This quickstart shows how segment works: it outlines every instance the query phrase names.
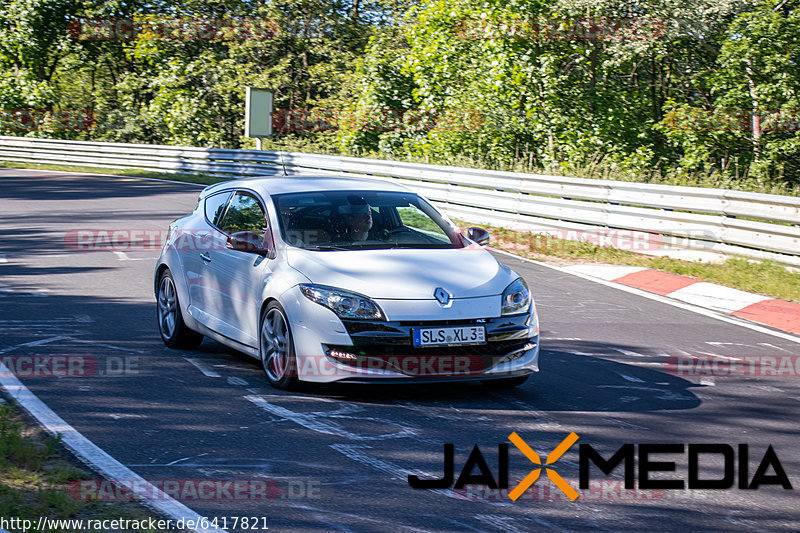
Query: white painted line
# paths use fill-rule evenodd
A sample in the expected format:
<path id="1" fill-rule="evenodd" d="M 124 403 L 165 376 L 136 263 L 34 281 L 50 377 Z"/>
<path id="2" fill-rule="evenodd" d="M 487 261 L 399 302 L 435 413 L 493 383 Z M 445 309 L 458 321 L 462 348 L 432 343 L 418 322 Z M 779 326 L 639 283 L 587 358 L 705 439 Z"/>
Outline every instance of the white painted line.
<path id="1" fill-rule="evenodd" d="M 514 405 L 523 410 L 526 414 L 526 416 L 532 416 L 536 419 L 533 422 L 537 424 L 538 429 L 540 424 L 544 426 L 562 427 L 558 421 L 548 413 L 543 411 L 538 410 L 524 401 L 512 396 L 508 396 L 495 393 L 490 394 L 496 402 L 501 405 L 506 404 Z"/>
<path id="2" fill-rule="evenodd" d="M 752 304 L 771 299 L 771 298 L 707 282 L 699 282 L 669 293 L 668 296 L 685 302 L 728 313 L 737 311 Z"/>
<path id="3" fill-rule="evenodd" d="M 462 522 L 451 517 L 448 517 L 441 515 L 426 514 L 425 517 L 428 518 L 434 518 L 439 520 L 443 520 L 450 524 L 454 526 L 454 531 L 458 531 L 463 532 L 468 530 L 471 531 L 475 531 L 479 533 L 484 533 L 485 530 L 476 528 L 464 522 Z"/>
<path id="4" fill-rule="evenodd" d="M 775 349 L 783 351 L 789 353 L 791 353 L 791 351 L 775 345 L 769 343 L 765 343 L 761 342 L 763 343 L 756 343 L 759 345 L 766 346 Z"/>
<path id="5" fill-rule="evenodd" d="M 642 353 L 637 352 L 633 352 L 629 350 L 626 350 L 622 348 L 611 348 L 611 349 L 624 355 L 628 355 L 632 357 L 670 357 L 667 355 L 662 354 L 656 355 L 646 355 Z"/>
<path id="6" fill-rule="evenodd" d="M 745 360 L 741 357 L 737 357 L 727 356 L 716 354 L 706 354 L 704 355 L 709 355 L 715 358 L 725 359 L 731 361 L 742 361 Z"/>
<path id="7" fill-rule="evenodd" d="M 526 533 L 523 531 L 513 526 L 513 520 L 511 516 L 488 515 L 484 515 L 475 515 L 474 518 L 495 528 L 500 531 L 508 533 Z M 545 526 L 546 524 L 549 528 L 549 522 L 543 521 Z M 554 529 L 561 530 L 558 528 L 553 528 Z"/>
<path id="8" fill-rule="evenodd" d="M 669 392 L 669 390 L 665 389 L 650 387 L 639 386 L 617 385 L 596 385 L 595 388 L 621 389 L 630 390 L 640 390 L 660 392 Z"/>
<path id="9" fill-rule="evenodd" d="M 36 288 L 36 289 L 24 287 L 10 287 L 7 285 L 0 284 L 0 293 L 7 294 L 11 294 L 24 297 L 44 297 L 48 296 L 49 289 L 43 288 Z"/>
<path id="10" fill-rule="evenodd" d="M 76 322 L 81 323 L 90 323 L 94 321 L 86 315 L 77 315 L 73 318 L 58 318 L 38 321 L 36 320 L 0 320 L 0 324 L 16 324 L 25 326 L 36 325 L 51 325 L 57 323 L 72 323 Z"/>
<path id="11" fill-rule="evenodd" d="M 426 479 L 436 477 L 430 473 L 414 470 L 404 468 L 387 461 L 366 454 L 361 450 L 371 449 L 370 446 L 351 444 L 330 444 L 331 448 L 352 460 L 371 467 L 387 474 L 393 478 L 407 483 L 408 475 L 415 475 L 421 478 Z M 453 499 L 464 500 L 463 496 L 455 494 L 451 489 L 430 489 L 429 492 L 436 493 Z M 505 507 L 512 506 L 511 502 L 480 500 L 475 500 L 481 503 L 487 503 L 491 505 Z"/>
<path id="12" fill-rule="evenodd" d="M 69 339 L 71 337 L 61 336 L 53 337 L 29 342 L 17 345 L 2 349 L 0 349 L 0 354 L 4 354 L 17 349 L 25 347 L 30 347 L 43 345 L 62 340 Z"/>
<path id="13" fill-rule="evenodd" d="M 508 256 L 521 261 L 530 263 L 571 275 L 625 292 L 633 294 L 714 319 L 720 321 L 745 328 L 800 344 L 800 337 L 780 331 L 775 331 L 740 318 L 720 314 L 714 311 L 703 308 L 629 286 L 600 279 L 561 267 L 526 258 L 495 249 L 496 253 Z"/>
<path id="14" fill-rule="evenodd" d="M 112 251 L 117 257 L 121 261 L 149 261 L 153 260 L 158 259 L 158 256 L 132 258 L 128 256 L 126 252 L 120 251 Z"/>
<path id="15" fill-rule="evenodd" d="M 308 512 L 318 520 L 323 521 L 328 527 L 327 531 L 335 529 L 345 532 L 351 532 L 352 530 L 340 523 L 321 518 L 321 514 L 328 514 L 338 516 L 346 517 L 353 520 L 378 524 L 385 526 L 387 522 L 377 519 L 369 518 L 361 514 L 355 514 L 332 510 L 315 508 L 307 505 L 291 505 L 296 509 L 301 509 Z M 415 528 L 415 527 L 399 524 L 392 524 L 393 527 L 399 530 L 406 530 L 421 533 L 428 533 L 430 530 Z M 383 527 L 375 529 L 385 529 Z"/>
<path id="16" fill-rule="evenodd" d="M 142 354 L 147 352 L 143 350 L 132 349 L 104 343 L 101 343 L 89 340 L 77 339 L 71 339 L 71 343 L 86 344 L 100 347 L 109 348 L 115 350 L 123 351 Z"/>
<path id="17" fill-rule="evenodd" d="M 190 358 L 183 358 L 190 363 L 203 373 L 207 377 L 217 378 L 222 377 L 220 374 L 206 366 L 205 364 L 201 362 L 196 359 Z"/>
<path id="18" fill-rule="evenodd" d="M 178 459 L 171 462 L 167 463 L 163 466 L 173 466 L 177 464 L 197 457 L 201 457 L 209 454 L 207 453 L 203 453 L 196 456 L 191 456 Z"/>
<path id="19" fill-rule="evenodd" d="M 629 382 L 636 383 L 645 383 L 647 382 L 634 376 L 627 375 L 620 372 L 614 372 L 618 375 L 625 380 Z"/>
<path id="20" fill-rule="evenodd" d="M 604 418 L 604 420 L 612 424 L 622 428 L 642 430 L 651 431 L 650 427 L 646 427 L 623 420 L 611 417 Z"/>
<path id="21" fill-rule="evenodd" d="M 263 396 L 248 395 L 243 397 L 266 411 L 276 416 L 289 420 L 314 432 L 341 437 L 351 440 L 364 441 L 384 440 L 416 436 L 416 432 L 410 428 L 395 424 L 400 430 L 396 433 L 389 433 L 373 436 L 360 435 L 347 431 L 338 422 L 326 420 L 326 413 L 302 413 L 271 403 Z M 377 419 L 366 417 L 348 416 L 338 413 L 327 413 L 331 418 L 335 416 L 336 419 L 348 419 L 377 421 Z M 380 420 L 388 425 L 393 423 L 389 421 Z"/>
<path id="22" fill-rule="evenodd" d="M 475 515 L 474 517 L 478 520 L 491 525 L 501 531 L 511 533 L 525 533 L 530 529 L 519 529 L 513 526 L 514 521 L 510 516 L 502 515 Z M 525 518 L 531 520 L 540 525 L 556 531 L 565 532 L 572 531 L 560 527 L 540 517 L 533 515 L 526 515 Z M 592 525 L 596 527 L 596 523 Z"/>
<path id="23" fill-rule="evenodd" d="M 575 272 L 609 281 L 620 278 L 626 275 L 648 269 L 644 267 L 628 266 L 623 265 L 591 264 L 583 264 L 564 267 L 567 271 Z"/>
<path id="24" fill-rule="evenodd" d="M 49 433 L 60 437 L 61 442 L 82 461 L 109 480 L 125 480 L 125 484 L 142 503 L 174 520 L 193 520 L 198 524 L 202 516 L 171 497 L 119 462 L 84 436 L 54 412 L 17 379 L 1 361 L 0 363 L 0 384 L 16 402 L 40 423 Z M 192 530 L 198 533 L 221 532 L 226 531 L 218 528 L 205 529 L 197 528 Z"/>
<path id="25" fill-rule="evenodd" d="M 706 344 L 708 344 L 716 346 L 748 346 L 747 344 L 741 343 L 726 342 L 710 341 L 705 341 Z M 764 343 L 759 343 L 762 344 L 766 344 Z"/>

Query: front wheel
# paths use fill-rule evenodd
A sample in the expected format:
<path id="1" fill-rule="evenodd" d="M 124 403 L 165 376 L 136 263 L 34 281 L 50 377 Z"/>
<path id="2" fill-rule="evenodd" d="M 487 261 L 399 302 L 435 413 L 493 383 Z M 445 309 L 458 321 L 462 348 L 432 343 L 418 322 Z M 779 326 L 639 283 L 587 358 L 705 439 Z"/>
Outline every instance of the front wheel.
<path id="1" fill-rule="evenodd" d="M 165 270 L 162 274 L 159 281 L 157 299 L 157 314 L 159 329 L 162 340 L 167 347 L 178 349 L 189 349 L 197 347 L 203 341 L 203 335 L 188 328 L 183 320 L 176 287 L 172 276 L 169 270 Z"/>
<path id="2" fill-rule="evenodd" d="M 260 359 L 268 380 L 273 387 L 284 390 L 292 390 L 296 388 L 299 382 L 297 376 L 297 367 L 292 336 L 288 320 L 281 306 L 276 302 L 271 302 L 262 313 L 260 324 L 259 347 Z"/>

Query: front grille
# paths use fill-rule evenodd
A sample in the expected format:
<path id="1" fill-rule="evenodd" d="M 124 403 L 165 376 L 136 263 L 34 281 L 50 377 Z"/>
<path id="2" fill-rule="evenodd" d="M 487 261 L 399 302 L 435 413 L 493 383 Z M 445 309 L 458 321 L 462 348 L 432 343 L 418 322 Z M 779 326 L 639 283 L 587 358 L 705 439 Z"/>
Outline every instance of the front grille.
<path id="1" fill-rule="evenodd" d="M 368 369 L 392 370 L 412 376 L 440 376 L 480 374 L 495 365 L 500 358 L 509 353 L 521 349 L 530 342 L 529 335 L 530 314 L 522 314 L 478 320 L 474 319 L 418 321 L 342 320 L 353 344 L 349 346 L 329 346 L 330 350 L 353 354 L 353 358 L 333 357 L 342 364 Z M 479 345 L 416 347 L 412 346 L 412 329 L 435 327 L 463 326 L 478 325 L 485 327 L 487 343 Z"/>

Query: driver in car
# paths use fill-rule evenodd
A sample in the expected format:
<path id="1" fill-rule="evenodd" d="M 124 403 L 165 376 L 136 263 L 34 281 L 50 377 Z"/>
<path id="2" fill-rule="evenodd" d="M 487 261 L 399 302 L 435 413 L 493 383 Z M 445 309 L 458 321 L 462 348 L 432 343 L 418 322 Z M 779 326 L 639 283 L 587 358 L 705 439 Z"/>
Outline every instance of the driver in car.
<path id="1" fill-rule="evenodd" d="M 369 233 L 373 226 L 372 211 L 368 204 L 362 200 L 363 203 L 352 203 L 341 208 L 340 211 L 347 215 L 347 219 L 346 234 L 343 236 L 344 240 L 353 242 L 364 241 L 369 238 Z"/>

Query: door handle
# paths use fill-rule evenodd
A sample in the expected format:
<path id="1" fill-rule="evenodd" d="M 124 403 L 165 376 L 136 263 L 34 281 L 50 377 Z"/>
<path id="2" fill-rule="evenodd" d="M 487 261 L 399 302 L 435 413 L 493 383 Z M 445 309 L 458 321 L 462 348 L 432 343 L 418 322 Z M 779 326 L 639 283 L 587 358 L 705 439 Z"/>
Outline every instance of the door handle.
<path id="1" fill-rule="evenodd" d="M 206 253 L 202 253 L 201 252 L 200 257 L 203 261 L 207 263 L 211 261 L 211 257 Z"/>

